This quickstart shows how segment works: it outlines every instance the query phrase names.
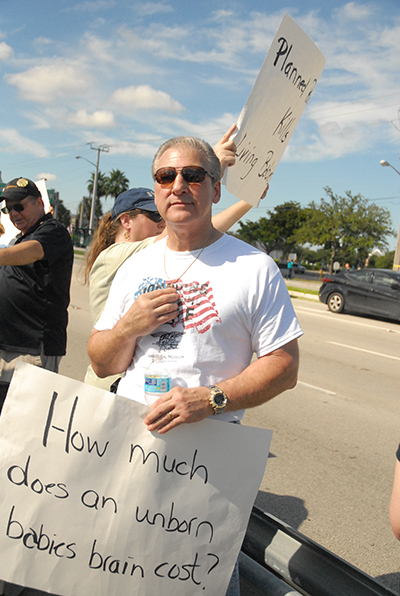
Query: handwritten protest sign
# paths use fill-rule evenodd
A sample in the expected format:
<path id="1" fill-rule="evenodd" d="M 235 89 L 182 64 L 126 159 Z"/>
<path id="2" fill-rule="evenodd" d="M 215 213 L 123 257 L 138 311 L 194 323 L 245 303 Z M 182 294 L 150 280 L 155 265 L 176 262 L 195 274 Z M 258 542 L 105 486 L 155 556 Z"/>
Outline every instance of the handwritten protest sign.
<path id="1" fill-rule="evenodd" d="M 278 164 L 298 122 L 314 90 L 325 65 L 324 57 L 312 41 L 292 19 L 289 15 L 285 14 L 252 90 L 238 120 L 238 132 L 235 139 L 237 149 L 235 166 L 226 169 L 224 182 L 228 191 L 252 205 L 257 206 Z"/>
<path id="2" fill-rule="evenodd" d="M 18 363 L 0 420 L 0 579 L 58 594 L 78 596 L 224 594 L 244 535 L 253 502 L 264 472 L 272 432 L 208 419 L 200 423 L 182 426 L 162 436 L 148 432 L 143 422 L 147 410 L 146 406 L 30 365 Z"/>

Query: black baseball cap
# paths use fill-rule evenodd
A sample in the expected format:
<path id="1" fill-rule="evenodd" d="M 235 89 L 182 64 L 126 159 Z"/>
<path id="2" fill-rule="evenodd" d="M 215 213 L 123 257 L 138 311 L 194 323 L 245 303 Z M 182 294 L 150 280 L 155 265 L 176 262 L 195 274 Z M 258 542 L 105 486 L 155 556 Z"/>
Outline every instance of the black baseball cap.
<path id="1" fill-rule="evenodd" d="M 154 191 L 147 188 L 134 188 L 123 192 L 116 199 L 113 207 L 111 210 L 111 214 L 113 221 L 122 214 L 137 209 L 141 209 L 152 212 L 159 212 L 154 201 Z"/>
<path id="2" fill-rule="evenodd" d="M 19 177 L 14 179 L 6 184 L 0 197 L 0 200 L 20 201 L 29 196 L 35 197 L 36 198 L 41 197 L 41 193 L 36 185 L 33 181 L 23 177 Z"/>

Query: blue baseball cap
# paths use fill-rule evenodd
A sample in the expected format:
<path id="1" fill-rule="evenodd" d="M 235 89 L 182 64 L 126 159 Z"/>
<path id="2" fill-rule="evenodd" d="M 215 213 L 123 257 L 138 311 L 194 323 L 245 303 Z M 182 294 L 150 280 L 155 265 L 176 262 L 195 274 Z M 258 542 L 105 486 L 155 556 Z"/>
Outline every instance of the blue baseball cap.
<path id="1" fill-rule="evenodd" d="M 113 221 L 122 214 L 137 209 L 141 209 L 152 212 L 159 212 L 154 201 L 154 191 L 147 188 L 134 188 L 123 192 L 116 199 L 113 207 L 111 210 L 111 214 Z"/>

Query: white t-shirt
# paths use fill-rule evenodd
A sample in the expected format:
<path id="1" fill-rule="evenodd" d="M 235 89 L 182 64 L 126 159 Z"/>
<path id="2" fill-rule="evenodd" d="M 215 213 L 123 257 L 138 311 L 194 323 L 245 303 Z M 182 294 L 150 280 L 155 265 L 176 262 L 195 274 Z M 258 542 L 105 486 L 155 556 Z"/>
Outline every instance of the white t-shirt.
<path id="1" fill-rule="evenodd" d="M 180 295 L 180 309 L 177 319 L 156 329 L 153 333 L 138 339 L 134 359 L 119 384 L 118 394 L 144 403 L 144 374 L 154 355 L 161 353 L 164 361 L 163 368 L 170 372 L 173 386 L 197 387 L 213 385 L 237 375 L 249 366 L 254 352 L 258 357 L 266 355 L 302 335 L 281 273 L 271 258 L 253 247 L 231 236 L 225 235 L 204 249 L 197 261 L 193 262 L 200 251 L 177 252 L 166 249 L 166 238 L 147 248 L 145 255 L 133 255 L 121 267 L 115 277 L 104 311 L 95 326 L 97 330 L 111 329 L 127 311 L 139 295 L 166 286 L 169 279 L 182 278 L 174 284 Z M 237 420 L 243 417 L 244 410 L 219 414 L 218 419 Z"/>

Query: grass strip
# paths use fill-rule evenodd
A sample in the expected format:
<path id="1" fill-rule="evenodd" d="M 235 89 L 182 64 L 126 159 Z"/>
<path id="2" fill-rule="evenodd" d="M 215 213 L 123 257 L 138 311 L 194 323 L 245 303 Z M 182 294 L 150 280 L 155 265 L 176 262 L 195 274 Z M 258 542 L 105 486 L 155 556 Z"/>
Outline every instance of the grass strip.
<path id="1" fill-rule="evenodd" d="M 304 288 L 289 286 L 287 286 L 288 291 L 293 291 L 305 294 L 309 294 L 318 295 L 320 291 L 316 290 L 308 289 Z"/>

